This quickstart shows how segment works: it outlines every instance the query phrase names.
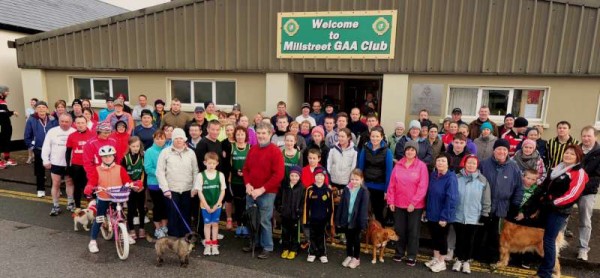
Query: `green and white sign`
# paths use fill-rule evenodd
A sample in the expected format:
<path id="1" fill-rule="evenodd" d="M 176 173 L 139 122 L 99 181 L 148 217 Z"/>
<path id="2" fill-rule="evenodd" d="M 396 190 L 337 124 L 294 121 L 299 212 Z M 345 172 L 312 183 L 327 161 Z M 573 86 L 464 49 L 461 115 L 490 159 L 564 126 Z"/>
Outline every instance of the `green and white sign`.
<path id="1" fill-rule="evenodd" d="M 318 12 L 296 13 L 278 13 L 277 58 L 354 58 L 371 59 L 394 59 L 397 10 L 382 10 L 376 11 Z"/>

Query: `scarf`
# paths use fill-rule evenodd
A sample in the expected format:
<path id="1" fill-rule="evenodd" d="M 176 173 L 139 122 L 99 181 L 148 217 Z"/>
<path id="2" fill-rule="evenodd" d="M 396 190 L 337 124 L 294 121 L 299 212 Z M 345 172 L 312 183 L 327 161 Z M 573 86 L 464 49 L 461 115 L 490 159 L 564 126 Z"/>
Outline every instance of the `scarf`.
<path id="1" fill-rule="evenodd" d="M 553 168 L 550 176 L 551 180 L 553 180 L 564 174 L 569 171 L 574 167 L 578 165 L 579 163 L 568 166 L 563 162 L 562 162 Z"/>
<path id="2" fill-rule="evenodd" d="M 521 151 L 523 150 L 518 150 L 515 154 L 513 158 L 515 162 L 516 162 L 520 169 L 532 169 L 537 170 L 538 162 L 538 161 L 540 157 L 538 150 L 534 151 L 531 155 L 526 155 Z"/>

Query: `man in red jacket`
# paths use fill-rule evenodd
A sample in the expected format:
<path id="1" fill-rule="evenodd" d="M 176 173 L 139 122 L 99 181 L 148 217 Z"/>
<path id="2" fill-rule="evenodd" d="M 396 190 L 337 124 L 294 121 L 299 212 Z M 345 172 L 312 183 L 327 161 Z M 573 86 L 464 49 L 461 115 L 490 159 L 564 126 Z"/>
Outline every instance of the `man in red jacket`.
<path id="1" fill-rule="evenodd" d="M 245 163 L 243 169 L 243 176 L 247 193 L 246 200 L 246 204 L 247 208 L 255 204 L 258 206 L 260 213 L 260 230 L 256 236 L 257 242 L 259 242 L 263 249 L 257 258 L 266 259 L 273 251 L 272 225 L 271 222 L 274 206 L 275 198 L 278 191 L 284 175 L 284 164 L 283 157 L 280 149 L 270 142 L 272 128 L 269 124 L 263 123 L 259 123 L 255 128 L 259 146 L 250 149 Z M 252 251 L 251 246 L 243 247 L 243 251 L 248 252 Z"/>

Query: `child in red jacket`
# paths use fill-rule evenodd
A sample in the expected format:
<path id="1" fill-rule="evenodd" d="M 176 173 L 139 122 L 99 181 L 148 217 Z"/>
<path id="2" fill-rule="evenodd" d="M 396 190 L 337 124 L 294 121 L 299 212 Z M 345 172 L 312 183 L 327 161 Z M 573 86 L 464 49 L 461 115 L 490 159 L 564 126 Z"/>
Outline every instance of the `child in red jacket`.
<path id="1" fill-rule="evenodd" d="M 316 167 L 321 167 L 320 161 L 321 159 L 321 153 L 319 149 L 308 149 L 308 166 L 303 167 L 301 177 L 301 183 L 307 188 L 312 185 L 315 181 L 314 176 L 314 171 Z M 324 184 L 329 188 L 329 176 L 325 174 L 325 180 Z"/>
<path id="2" fill-rule="evenodd" d="M 115 131 L 109 136 L 116 141 L 116 161 L 118 162 L 122 161 L 123 158 L 127 152 L 129 147 L 128 140 L 129 142 L 130 134 L 126 131 L 128 130 L 127 123 L 123 121 L 118 121 L 115 125 Z"/>

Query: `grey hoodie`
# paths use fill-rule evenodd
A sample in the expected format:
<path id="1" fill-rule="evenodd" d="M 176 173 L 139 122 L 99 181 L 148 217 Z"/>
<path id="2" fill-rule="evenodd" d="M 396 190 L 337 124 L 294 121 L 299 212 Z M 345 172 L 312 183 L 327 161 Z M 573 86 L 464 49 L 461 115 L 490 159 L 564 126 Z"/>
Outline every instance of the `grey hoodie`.
<path id="1" fill-rule="evenodd" d="M 491 157 L 492 157 L 493 153 L 493 146 L 495 142 L 498 138 L 492 134 L 490 134 L 490 135 L 486 137 L 480 136 L 481 137 L 475 139 L 474 142 L 477 148 L 477 156 L 480 161 L 482 161 Z"/>
<path id="2" fill-rule="evenodd" d="M 330 181 L 335 184 L 347 185 L 349 182 L 351 172 L 356 168 L 358 153 L 355 148 L 352 140 L 347 148 L 343 149 L 340 147 L 339 143 L 332 148 L 329 152 L 327 163 L 327 169 L 330 175 L 331 179 Z"/>

